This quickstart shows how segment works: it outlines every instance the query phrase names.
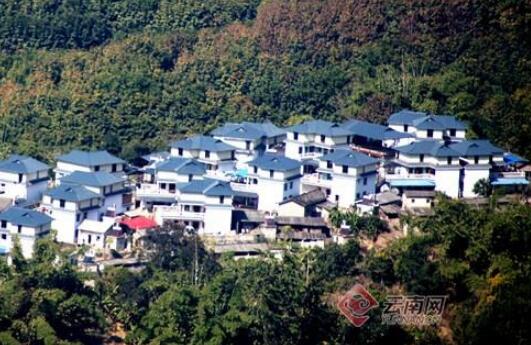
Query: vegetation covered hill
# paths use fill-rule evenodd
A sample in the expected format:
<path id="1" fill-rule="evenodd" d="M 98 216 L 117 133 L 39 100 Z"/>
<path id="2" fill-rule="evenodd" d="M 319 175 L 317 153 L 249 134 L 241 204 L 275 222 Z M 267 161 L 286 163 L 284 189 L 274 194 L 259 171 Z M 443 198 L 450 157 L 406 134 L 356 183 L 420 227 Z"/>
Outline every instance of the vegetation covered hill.
<path id="1" fill-rule="evenodd" d="M 317 0 L 220 1 L 164 0 L 29 0 L 25 1 L 5 0 L 0 5 L 0 150 L 31 154 L 46 159 L 72 147 L 105 148 L 129 159 L 148 150 L 162 147 L 172 138 L 191 132 L 205 132 L 226 121 L 269 119 L 279 124 L 292 123 L 308 117 L 339 120 L 353 116 L 383 123 L 391 112 L 404 107 L 456 115 L 470 122 L 475 133 L 492 139 L 501 146 L 531 158 L 531 90 L 529 2 L 509 0 L 452 0 L 443 2 L 418 0 L 377 1 Z"/>

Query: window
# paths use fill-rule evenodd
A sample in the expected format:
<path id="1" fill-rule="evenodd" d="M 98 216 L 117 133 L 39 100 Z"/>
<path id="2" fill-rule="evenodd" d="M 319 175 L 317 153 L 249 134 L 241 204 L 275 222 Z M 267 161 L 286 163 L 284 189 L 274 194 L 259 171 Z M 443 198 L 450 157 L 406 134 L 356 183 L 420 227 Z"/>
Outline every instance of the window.
<path id="1" fill-rule="evenodd" d="M 190 211 L 190 205 L 185 205 L 184 208 L 185 211 Z"/>
<path id="2" fill-rule="evenodd" d="M 427 137 L 432 138 L 433 136 L 433 131 L 432 129 L 428 129 L 427 132 Z"/>
<path id="3" fill-rule="evenodd" d="M 193 177 L 193 175 L 191 174 L 188 175 L 188 180 L 189 182 L 192 181 Z"/>
<path id="4" fill-rule="evenodd" d="M 424 154 L 420 154 L 419 159 L 420 162 L 424 162 Z"/>
<path id="5" fill-rule="evenodd" d="M 324 143 L 326 138 L 325 135 L 320 135 L 320 141 Z"/>
<path id="6" fill-rule="evenodd" d="M 477 164 L 479 163 L 479 156 L 474 156 L 474 163 Z"/>
<path id="7" fill-rule="evenodd" d="M 309 152 L 313 152 L 311 153 L 315 152 L 315 147 L 314 146 L 310 146 L 309 148 Z"/>
<path id="8" fill-rule="evenodd" d="M 76 222 L 79 222 L 80 220 L 81 215 L 78 213 L 76 215 Z"/>
<path id="9" fill-rule="evenodd" d="M 6 240 L 7 238 L 7 234 L 2 234 L 1 236 L 2 240 Z"/>
<path id="10" fill-rule="evenodd" d="M 299 135 L 298 132 L 294 132 L 293 134 L 294 140 L 298 140 Z"/>
<path id="11" fill-rule="evenodd" d="M 254 166 L 253 169 L 254 174 L 257 174 L 258 173 L 258 169 L 257 166 Z"/>
<path id="12" fill-rule="evenodd" d="M 179 156 L 183 156 L 183 149 L 182 148 L 178 148 L 178 154 Z"/>
<path id="13" fill-rule="evenodd" d="M 351 142 L 351 137 L 349 136 L 347 136 L 347 144 L 350 144 Z"/>
<path id="14" fill-rule="evenodd" d="M 117 170 L 117 165 L 116 164 L 112 164 L 112 172 L 116 172 Z"/>
<path id="15" fill-rule="evenodd" d="M 448 165 L 452 164 L 452 157 L 447 157 L 447 163 Z"/>
<path id="16" fill-rule="evenodd" d="M 97 172 L 100 171 L 100 166 L 95 166 L 94 170 Z"/>
<path id="17" fill-rule="evenodd" d="M 356 193 L 356 199 L 360 199 L 360 193 Z"/>
<path id="18" fill-rule="evenodd" d="M 411 199 L 411 202 L 414 203 L 415 203 L 415 199 Z"/>
<path id="19" fill-rule="evenodd" d="M 60 205 L 58 205 L 62 208 L 66 207 L 65 206 L 65 200 L 61 199 L 60 201 Z"/>
<path id="20" fill-rule="evenodd" d="M 21 183 L 23 179 L 23 174 L 18 174 L 18 182 Z"/>
<path id="21" fill-rule="evenodd" d="M 100 240 L 100 236 L 96 236 L 96 240 L 99 241 Z"/>
<path id="22" fill-rule="evenodd" d="M 83 218 L 86 219 L 88 217 L 88 213 L 86 212 L 83 213 Z"/>
<path id="23" fill-rule="evenodd" d="M 6 228 L 7 226 L 7 221 L 6 220 L 2 220 L 1 222 L 1 226 L 2 228 Z"/>
<path id="24" fill-rule="evenodd" d="M 231 160 L 235 160 L 235 152 L 233 149 L 231 152 Z"/>
<path id="25" fill-rule="evenodd" d="M 303 153 L 303 148 L 301 147 L 298 148 L 298 153 L 301 154 Z"/>
<path id="26" fill-rule="evenodd" d="M 224 196 L 220 196 L 219 199 L 220 204 L 224 204 Z"/>
<path id="27" fill-rule="evenodd" d="M 272 170 L 270 170 L 269 175 L 270 178 L 273 178 L 274 176 L 274 171 Z"/>
<path id="28" fill-rule="evenodd" d="M 493 162 L 493 157 L 491 154 L 489 157 L 489 163 L 492 164 Z"/>
<path id="29" fill-rule="evenodd" d="M 406 123 L 404 126 L 403 124 L 404 132 L 408 132 L 408 126 Z"/>
<path id="30" fill-rule="evenodd" d="M 250 150 L 251 142 L 250 141 L 246 141 L 246 150 Z"/>
<path id="31" fill-rule="evenodd" d="M 20 225 L 18 225 L 17 230 L 18 234 L 21 234 L 22 228 L 22 226 Z"/>
<path id="32" fill-rule="evenodd" d="M 333 166 L 331 161 L 327 161 L 327 168 L 331 169 Z"/>
<path id="33" fill-rule="evenodd" d="M 166 189 L 166 183 L 161 183 L 160 186 L 161 189 Z"/>
<path id="34" fill-rule="evenodd" d="M 287 191 L 288 187 L 288 183 L 284 183 L 284 191 Z"/>
<path id="35" fill-rule="evenodd" d="M 292 189 L 293 189 L 293 182 L 290 182 L 290 184 L 289 188 Z"/>
<path id="36" fill-rule="evenodd" d="M 367 177 L 364 177 L 363 180 L 363 185 L 367 185 Z"/>
<path id="37" fill-rule="evenodd" d="M 451 137 L 455 137 L 456 135 L 456 129 L 450 129 L 450 130 L 449 132 Z"/>
<path id="38" fill-rule="evenodd" d="M 88 236 L 88 244 L 91 244 L 92 240 L 92 236 L 90 233 Z"/>
<path id="39" fill-rule="evenodd" d="M 205 150 L 205 158 L 210 158 L 210 151 L 209 150 Z"/>
<path id="40" fill-rule="evenodd" d="M 344 165 L 342 167 L 342 172 L 344 173 L 348 173 L 348 166 Z"/>
<path id="41" fill-rule="evenodd" d="M 335 197 L 335 201 L 338 202 L 339 200 L 339 195 L 336 194 Z"/>

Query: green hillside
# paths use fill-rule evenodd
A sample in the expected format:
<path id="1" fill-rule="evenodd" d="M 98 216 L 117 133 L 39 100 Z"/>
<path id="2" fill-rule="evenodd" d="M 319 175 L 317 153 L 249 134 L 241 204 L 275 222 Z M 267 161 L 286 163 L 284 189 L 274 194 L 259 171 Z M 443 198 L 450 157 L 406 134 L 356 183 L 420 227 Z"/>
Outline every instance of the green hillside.
<path id="1" fill-rule="evenodd" d="M 436 1 L 402 0 L 383 2 L 368 0 L 249 1 L 135 0 L 44 0 L 22 1 L 8 0 L 0 3 L 0 147 L 2 152 L 15 151 L 47 159 L 72 147 L 105 148 L 128 159 L 152 149 L 161 148 L 171 139 L 186 133 L 205 132 L 226 121 L 270 119 L 279 124 L 293 123 L 307 117 L 336 119 L 357 117 L 383 123 L 390 113 L 404 107 L 456 115 L 470 122 L 474 133 L 492 140 L 502 147 L 531 158 L 531 89 L 529 4 L 523 1 L 465 0 Z"/>

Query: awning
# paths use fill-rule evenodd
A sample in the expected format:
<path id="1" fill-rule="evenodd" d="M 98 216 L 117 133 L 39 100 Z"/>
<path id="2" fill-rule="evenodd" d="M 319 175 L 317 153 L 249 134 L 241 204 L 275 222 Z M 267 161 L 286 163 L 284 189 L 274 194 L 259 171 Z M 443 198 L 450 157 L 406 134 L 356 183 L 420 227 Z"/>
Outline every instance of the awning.
<path id="1" fill-rule="evenodd" d="M 391 187 L 435 187 L 435 183 L 433 181 L 424 179 L 396 179 L 388 181 Z"/>
<path id="2" fill-rule="evenodd" d="M 523 163 L 527 163 L 528 161 L 526 159 L 515 154 L 510 153 L 506 153 L 503 157 L 504 162 L 508 165 Z"/>
<path id="3" fill-rule="evenodd" d="M 501 186 L 508 185 L 528 185 L 529 181 L 528 182 L 526 178 L 521 177 L 519 178 L 498 178 L 490 183 L 495 186 L 503 185 Z"/>

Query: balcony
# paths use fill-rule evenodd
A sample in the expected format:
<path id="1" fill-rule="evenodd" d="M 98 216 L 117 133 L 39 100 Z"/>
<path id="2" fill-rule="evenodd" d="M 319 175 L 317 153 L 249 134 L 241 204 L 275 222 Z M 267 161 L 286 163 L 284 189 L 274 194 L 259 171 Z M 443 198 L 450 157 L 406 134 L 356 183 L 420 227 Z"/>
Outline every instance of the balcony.
<path id="1" fill-rule="evenodd" d="M 154 206 L 153 211 L 155 219 L 158 224 L 162 224 L 164 220 L 180 220 L 199 221 L 203 221 L 204 217 L 204 211 L 202 212 L 185 211 L 182 205 L 178 205 L 176 206 Z M 203 210 L 205 208 L 200 208 Z"/>
<path id="2" fill-rule="evenodd" d="M 400 180 L 407 179 L 416 180 L 420 179 L 425 180 L 432 180 L 436 177 L 434 175 L 426 173 L 414 174 L 416 173 L 400 174 L 389 174 L 389 173 L 385 175 L 385 179 L 388 180 Z"/>
<path id="3" fill-rule="evenodd" d="M 312 174 L 304 174 L 301 180 L 302 184 L 306 185 L 310 185 L 320 187 L 327 188 L 331 188 L 332 183 L 331 179 L 323 179 L 319 173 L 314 173 Z"/>

